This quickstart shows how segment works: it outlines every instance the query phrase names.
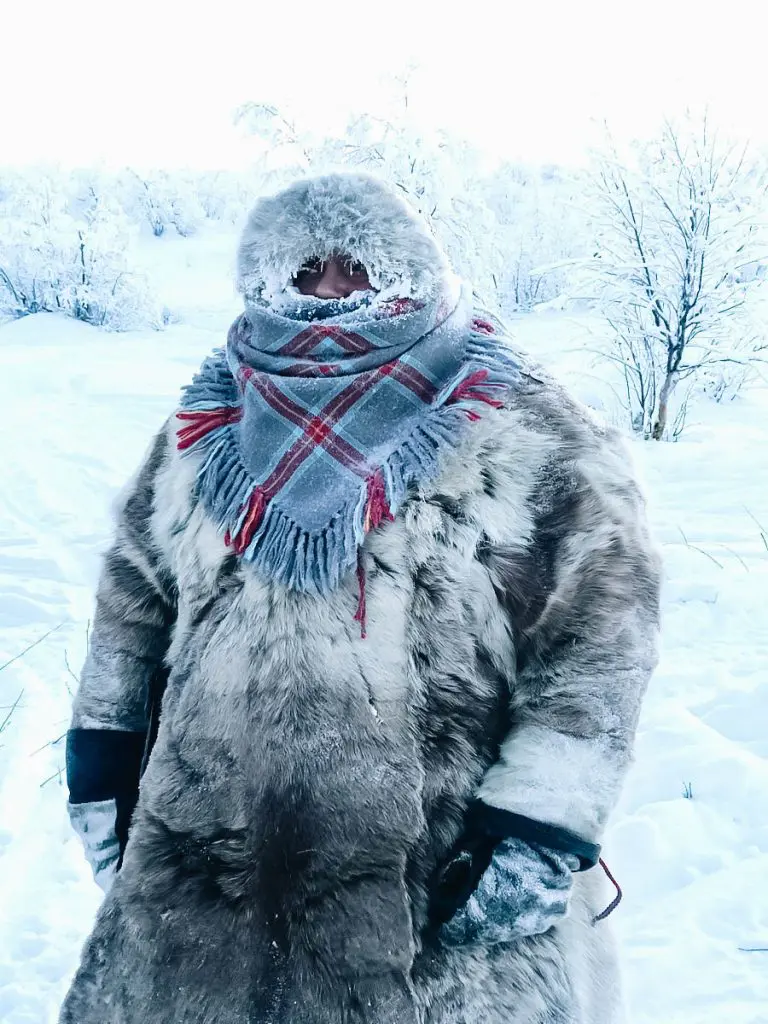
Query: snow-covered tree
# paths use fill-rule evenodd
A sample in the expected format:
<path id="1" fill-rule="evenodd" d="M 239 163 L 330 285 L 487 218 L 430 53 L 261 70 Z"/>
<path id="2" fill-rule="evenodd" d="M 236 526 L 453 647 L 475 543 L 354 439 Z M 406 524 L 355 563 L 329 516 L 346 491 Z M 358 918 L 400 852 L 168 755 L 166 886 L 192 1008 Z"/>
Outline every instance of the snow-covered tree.
<path id="1" fill-rule="evenodd" d="M 245 104 L 238 113 L 238 120 L 264 144 L 261 168 L 265 190 L 309 172 L 318 173 L 342 167 L 372 171 L 392 181 L 431 225 L 458 272 L 472 280 L 485 302 L 498 306 L 498 281 L 504 255 L 498 244 L 498 227 L 496 219 L 477 186 L 481 176 L 480 155 L 465 143 L 440 130 L 431 130 L 409 114 L 406 96 L 401 109 L 376 116 L 367 113 L 351 117 L 342 132 L 321 137 L 279 108 L 263 104 Z"/>
<path id="2" fill-rule="evenodd" d="M 585 230 L 573 198 L 575 184 L 567 175 L 508 164 L 497 166 L 474 147 L 449 132 L 427 126 L 411 109 L 407 77 L 396 80 L 390 103 L 377 113 L 362 113 L 350 118 L 342 130 L 332 135 L 316 135 L 311 126 L 278 107 L 262 103 L 248 103 L 239 109 L 236 120 L 261 143 L 257 172 L 264 190 L 274 189 L 300 175 L 345 167 L 369 170 L 395 183 L 431 225 L 457 272 L 472 282 L 486 306 L 506 312 L 529 308 L 538 303 L 551 300 L 567 289 L 567 265 L 584 252 Z"/>
<path id="3" fill-rule="evenodd" d="M 143 326 L 162 327 L 163 311 L 144 277 L 132 264 L 129 242 L 130 230 L 123 211 L 113 199 L 98 195 L 94 188 L 84 199 L 79 189 L 64 188 L 64 179 L 30 171 L 17 180 L 16 189 L 5 191 L 0 214 L 0 312 L 14 317 L 42 311 L 60 312 L 83 321 L 117 331 Z"/>
<path id="4" fill-rule="evenodd" d="M 130 167 L 120 175 L 117 185 L 123 207 L 131 219 L 140 223 L 144 221 L 151 229 L 154 236 L 160 237 L 169 229 L 184 237 L 194 234 L 204 219 L 205 215 L 194 189 L 187 176 L 179 172 L 175 174 L 160 170 L 142 173 Z"/>
<path id="5" fill-rule="evenodd" d="M 201 172 L 189 180 L 189 187 L 193 192 L 206 220 L 228 224 L 235 224 L 245 217 L 258 185 L 252 173 L 227 170 Z"/>
<path id="6" fill-rule="evenodd" d="M 750 270 L 766 251 L 763 225 L 764 181 L 746 162 L 744 154 L 722 143 L 706 122 L 688 119 L 681 127 L 667 122 L 659 138 L 621 157 L 612 141 L 598 160 L 592 180 L 591 197 L 598 232 L 589 276 L 613 337 L 609 356 L 622 370 L 628 410 L 635 430 L 657 441 L 667 435 L 674 397 L 689 393 L 692 386 L 707 386 L 717 398 L 744 380 L 745 370 L 756 359 L 760 341 L 751 321 L 750 297 L 760 280 Z"/>
<path id="7" fill-rule="evenodd" d="M 497 221 L 497 244 L 503 256 L 498 285 L 501 307 L 505 310 L 528 310 L 538 304 L 568 295 L 573 262 L 587 254 L 588 227 L 579 195 L 579 182 L 574 176 L 556 168 L 538 168 L 505 163 L 483 179 L 480 188 Z"/>

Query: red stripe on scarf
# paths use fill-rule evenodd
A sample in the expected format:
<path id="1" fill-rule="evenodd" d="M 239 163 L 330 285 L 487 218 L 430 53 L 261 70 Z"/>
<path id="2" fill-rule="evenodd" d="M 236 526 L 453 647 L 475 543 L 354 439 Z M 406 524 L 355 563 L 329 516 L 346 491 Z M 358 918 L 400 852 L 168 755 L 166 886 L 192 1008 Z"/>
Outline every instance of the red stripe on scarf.
<path id="1" fill-rule="evenodd" d="M 495 328 L 490 322 L 481 318 L 476 318 L 472 320 L 472 325 L 476 331 L 490 335 L 495 334 Z"/>
<path id="2" fill-rule="evenodd" d="M 369 390 L 382 379 L 391 374 L 394 364 L 390 363 L 357 378 L 345 389 L 332 399 L 318 415 L 318 419 L 328 422 L 331 426 L 336 425 L 347 411 Z M 269 499 L 278 493 L 303 461 L 309 456 L 316 446 L 305 432 L 282 457 L 275 469 L 262 485 Z M 330 452 L 329 441 L 327 437 L 323 447 Z M 334 441 L 339 441 L 338 436 L 334 434 Z"/>
<path id="3" fill-rule="evenodd" d="M 426 403 L 432 402 L 438 390 L 430 380 L 409 364 L 398 362 L 392 374 L 393 378 L 410 390 Z"/>
<path id="4" fill-rule="evenodd" d="M 502 408 L 505 402 L 501 399 L 495 398 L 481 389 L 487 389 L 506 390 L 506 386 L 489 381 L 489 370 L 481 369 L 472 373 L 459 383 L 449 397 L 446 403 L 448 405 L 463 401 L 475 401 L 484 403 L 494 408 Z M 475 410 L 465 410 L 465 414 L 470 421 L 474 422 L 481 418 Z"/>
<path id="5" fill-rule="evenodd" d="M 383 520 L 394 521 L 386 496 L 386 491 L 383 473 L 381 469 L 377 469 L 368 480 L 368 496 L 364 519 L 364 530 L 367 534 L 371 529 L 377 528 Z"/>
<path id="6" fill-rule="evenodd" d="M 357 608 L 353 619 L 360 624 L 361 639 L 366 639 L 367 635 L 367 615 L 366 576 L 362 550 L 358 550 L 358 554 L 357 575 L 359 596 Z"/>
<path id="7" fill-rule="evenodd" d="M 241 555 L 247 548 L 265 512 L 267 500 L 262 488 L 255 487 L 250 495 L 244 520 L 238 532 L 232 537 L 228 531 L 224 539 L 226 544 L 232 546 L 236 554 Z"/>
<path id="8" fill-rule="evenodd" d="M 234 407 L 221 407 L 208 410 L 194 411 L 178 411 L 175 418 L 183 422 L 187 421 L 188 425 L 177 430 L 177 449 L 186 450 L 192 446 L 209 432 L 220 427 L 237 422 L 242 418 L 243 412 L 241 405 Z"/>
<path id="9" fill-rule="evenodd" d="M 323 341 L 329 338 L 335 342 L 341 349 L 357 354 L 366 354 L 374 350 L 376 346 L 356 332 L 346 331 L 338 325 L 321 325 L 315 324 L 300 332 L 277 351 L 277 355 L 307 356 Z"/>
<path id="10" fill-rule="evenodd" d="M 276 388 L 266 375 L 243 370 L 243 378 L 250 381 L 277 411 L 289 418 L 293 415 L 301 415 L 304 433 L 283 456 L 267 479 L 252 492 L 247 513 L 242 525 L 236 536 L 225 538 L 234 548 L 237 553 L 242 553 L 248 547 L 263 516 L 267 503 L 277 494 L 316 447 L 321 446 L 350 469 L 362 475 L 363 463 L 348 463 L 346 454 L 339 458 L 346 445 L 362 460 L 362 456 L 331 430 L 349 409 L 372 387 L 382 379 L 392 373 L 395 363 L 389 363 L 356 379 L 346 388 L 331 400 L 318 416 L 311 416 Z M 378 497 L 371 513 L 378 516 L 378 522 L 389 512 L 385 499 L 383 508 Z"/>
<path id="11" fill-rule="evenodd" d="M 297 363 L 289 365 L 279 372 L 279 376 L 298 377 L 329 377 L 343 375 L 344 369 L 343 364 L 333 364 L 305 362 L 307 363 Z"/>
<path id="12" fill-rule="evenodd" d="M 322 413 L 318 416 L 313 415 L 282 392 L 267 375 L 252 373 L 250 379 L 252 384 L 271 407 L 286 419 L 303 429 L 306 437 L 310 439 L 314 445 L 321 445 L 340 463 L 362 477 L 367 475 L 367 467 L 365 457 L 348 442 L 333 432 L 331 423 L 322 418 Z"/>

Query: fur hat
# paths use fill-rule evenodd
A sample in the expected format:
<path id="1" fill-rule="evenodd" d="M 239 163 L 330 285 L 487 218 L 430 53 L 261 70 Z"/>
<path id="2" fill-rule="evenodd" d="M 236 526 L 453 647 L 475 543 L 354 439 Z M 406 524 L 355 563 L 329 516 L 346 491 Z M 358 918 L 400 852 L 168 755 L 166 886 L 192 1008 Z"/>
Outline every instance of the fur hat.
<path id="1" fill-rule="evenodd" d="M 383 292 L 396 285 L 399 295 L 428 296 L 449 272 L 448 262 L 426 223 L 392 187 L 380 179 L 366 173 L 336 173 L 298 181 L 279 193 L 259 199 L 250 213 L 238 249 L 238 287 L 247 301 L 264 301 L 285 291 L 291 284 L 292 278 L 306 261 L 337 253 L 347 255 L 366 266 L 372 285 Z"/>

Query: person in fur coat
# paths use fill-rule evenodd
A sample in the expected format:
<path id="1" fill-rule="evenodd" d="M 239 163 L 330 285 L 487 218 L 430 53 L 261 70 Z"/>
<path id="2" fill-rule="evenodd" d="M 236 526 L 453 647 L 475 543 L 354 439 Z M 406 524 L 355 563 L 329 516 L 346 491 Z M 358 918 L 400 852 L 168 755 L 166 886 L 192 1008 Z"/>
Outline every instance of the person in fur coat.
<path id="1" fill-rule="evenodd" d="M 628 766 L 642 697 L 657 659 L 659 565 L 627 452 L 615 432 L 600 425 L 509 339 L 452 272 L 429 230 L 394 189 L 365 174 L 336 174 L 302 181 L 255 204 L 240 242 L 238 282 L 246 303 L 223 348 L 207 359 L 123 495 L 98 590 L 96 616 L 66 745 L 71 817 L 106 895 L 62 1009 L 60 1024 L 614 1024 L 622 1019 L 619 974 L 608 924 L 594 921 L 610 898 L 597 864 L 602 836 Z"/>

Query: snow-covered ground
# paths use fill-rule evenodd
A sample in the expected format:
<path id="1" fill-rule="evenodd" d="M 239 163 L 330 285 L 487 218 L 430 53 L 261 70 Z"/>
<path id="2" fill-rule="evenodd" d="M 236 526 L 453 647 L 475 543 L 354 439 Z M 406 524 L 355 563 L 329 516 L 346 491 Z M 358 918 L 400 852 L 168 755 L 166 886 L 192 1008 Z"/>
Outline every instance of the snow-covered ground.
<path id="1" fill-rule="evenodd" d="M 612 919 L 623 943 L 626 987 L 635 1024 L 768 1024 L 768 567 L 768 390 L 762 387 L 721 406 L 705 401 L 693 409 L 687 431 L 678 444 L 635 444 L 635 455 L 648 492 L 650 517 L 666 563 L 662 660 L 649 690 L 639 730 L 636 761 L 605 845 L 605 858 L 625 890 L 625 900 Z M 535 314 L 515 324 L 519 339 L 557 369 L 573 390 L 600 405 L 610 394 L 584 350 L 593 347 L 590 320 Z"/>
<path id="2" fill-rule="evenodd" d="M 768 1024 L 768 536 L 768 391 L 756 390 L 725 406 L 699 405 L 680 444 L 635 446 L 649 494 L 651 517 L 666 560 L 663 661 L 650 689 L 639 733 L 637 761 L 606 844 L 606 858 L 625 889 L 625 901 L 612 919 L 622 938 L 628 995 L 636 1024 Z M 0 326 L 0 481 L 0 724 L 11 714 L 0 735 L 0 1021 L 4 1024 L 53 1023 L 100 897 L 66 820 L 62 736 L 68 721 L 71 689 L 83 658 L 99 559 L 110 537 L 109 504 L 138 461 L 154 430 L 172 409 L 179 389 L 212 345 L 219 344 L 235 305 L 228 282 L 230 243 L 217 247 L 175 242 L 164 247 L 156 269 L 176 291 L 172 303 L 186 321 L 160 333 L 114 335 L 45 314 Z M 589 319 L 551 312 L 519 319 L 516 335 L 585 397 L 598 404 L 609 394 L 590 361 Z"/>

